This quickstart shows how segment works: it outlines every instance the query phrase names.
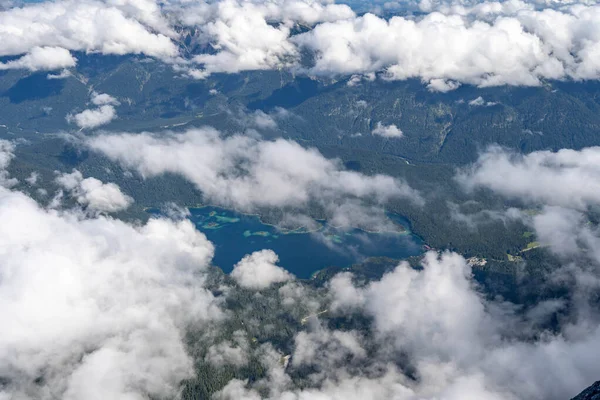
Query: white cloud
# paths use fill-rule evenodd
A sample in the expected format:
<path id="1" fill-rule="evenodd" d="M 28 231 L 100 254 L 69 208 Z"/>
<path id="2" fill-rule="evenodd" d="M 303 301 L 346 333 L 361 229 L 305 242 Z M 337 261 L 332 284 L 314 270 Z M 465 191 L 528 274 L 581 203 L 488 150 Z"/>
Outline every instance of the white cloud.
<path id="1" fill-rule="evenodd" d="M 247 288 L 260 290 L 268 287 L 274 283 L 278 283 L 287 281 L 294 278 L 292 275 L 282 268 L 276 265 L 279 259 L 275 251 L 264 249 L 245 256 L 242 260 L 235 265 L 233 270 L 230 275 L 240 286 Z"/>
<path id="2" fill-rule="evenodd" d="M 77 61 L 70 53 L 68 50 L 58 47 L 34 47 L 25 55 L 15 60 L 2 63 L 0 63 L 0 70 L 11 69 L 27 69 L 31 71 L 48 70 L 54 70 L 74 67 Z"/>
<path id="3" fill-rule="evenodd" d="M 339 161 L 325 159 L 316 149 L 306 149 L 294 142 L 281 139 L 269 141 L 236 135 L 223 138 L 218 131 L 210 128 L 188 130 L 181 134 L 165 132 L 160 135 L 143 134 L 106 134 L 86 139 L 88 146 L 129 168 L 138 171 L 143 177 L 150 177 L 169 172 L 181 175 L 196 185 L 208 202 L 245 211 L 255 211 L 263 207 L 278 207 L 290 210 L 306 210 L 309 204 L 318 205 L 330 216 L 338 216 L 340 221 L 345 220 L 341 214 L 346 211 L 353 214 L 346 216 L 346 220 L 360 220 L 361 216 L 372 215 L 376 207 L 382 216 L 381 206 L 393 198 L 403 198 L 420 204 L 422 200 L 417 192 L 401 181 L 384 175 L 369 176 L 345 170 Z"/>
<path id="4" fill-rule="evenodd" d="M 253 8 L 250 3 L 243 9 L 233 6 L 234 2 L 222 1 L 219 6 L 225 9 L 218 20 L 209 22 L 203 27 L 204 34 L 211 38 L 219 51 L 214 54 L 198 54 L 192 59 L 196 63 L 201 64 L 205 73 L 224 72 L 233 73 L 245 70 L 273 69 L 290 64 L 285 59 L 296 57 L 296 48 L 287 40 L 290 34 L 290 27 L 283 25 L 277 27 L 268 24 L 261 12 Z"/>
<path id="5" fill-rule="evenodd" d="M 211 73 L 289 67 L 299 70 L 299 48 L 307 48 L 316 54 L 316 64 L 307 72 L 319 75 L 354 75 L 347 83 L 354 86 L 364 77 L 374 78 L 376 72 L 384 72 L 386 79 L 421 78 L 430 90 L 443 92 L 455 89 L 463 83 L 481 86 L 510 85 L 539 85 L 541 79 L 599 79 L 600 67 L 596 55 L 600 48 L 598 31 L 600 7 L 590 0 L 586 5 L 562 2 L 560 9 L 544 9 L 544 4 L 533 5 L 523 1 L 489 2 L 420 2 L 416 8 L 429 13 L 421 17 L 393 17 L 387 20 L 370 14 L 357 17 L 348 9 L 330 4 L 321 6 L 318 2 L 286 1 L 264 3 L 258 2 L 238 2 L 226 0 L 212 4 L 201 3 L 192 7 L 196 12 L 191 14 L 188 8 L 172 7 L 184 22 L 202 29 L 196 40 L 205 45 L 209 43 L 216 53 L 198 55 L 194 58 L 204 69 L 191 71 L 196 77 L 203 78 Z M 291 36 L 292 21 L 307 24 L 315 27 L 304 34 Z M 308 11 L 302 14 L 293 11 L 297 6 Z M 283 21 L 278 25 L 270 22 Z"/>
<path id="6" fill-rule="evenodd" d="M 11 178 L 6 170 L 10 163 L 14 157 L 14 144 L 8 141 L 4 140 L 0 140 L 0 187 L 9 187 L 13 186 L 19 182 L 15 178 Z"/>
<path id="7" fill-rule="evenodd" d="M 387 138 L 401 138 L 404 136 L 402 131 L 394 124 L 388 125 L 384 125 L 379 121 L 374 129 L 370 132 L 374 135 L 381 136 Z"/>
<path id="8" fill-rule="evenodd" d="M 351 309 L 360 307 L 364 302 L 364 296 L 363 291 L 359 290 L 352 282 L 352 274 L 347 272 L 346 272 L 335 275 L 328 284 L 330 290 L 333 295 L 333 300 L 330 308 L 335 312 L 339 310 Z"/>
<path id="9" fill-rule="evenodd" d="M 448 91 L 461 82 L 480 86 L 511 85 L 538 85 L 541 79 L 598 79 L 600 66 L 595 55 L 600 45 L 597 29 L 600 12 L 598 7 L 579 6 L 560 10 L 522 10 L 513 15 L 489 20 L 475 20 L 471 17 L 453 13 L 446 15 L 434 12 L 419 18 L 392 17 L 388 20 L 369 14 L 351 19 L 319 24 L 310 31 L 291 40 L 316 52 L 316 65 L 310 69 L 311 73 L 328 75 L 345 74 L 361 74 L 385 70 L 387 79 L 421 78 L 433 90 Z"/>
<path id="10" fill-rule="evenodd" d="M 83 129 L 92 129 L 110 123 L 117 116 L 115 108 L 110 105 L 104 105 L 94 109 L 87 109 L 74 115 L 69 114 L 66 121 L 75 123 L 79 127 Z"/>
<path id="11" fill-rule="evenodd" d="M 144 54 L 165 60 L 186 75 L 200 79 L 217 72 L 236 73 L 240 71 L 288 68 L 295 72 L 301 71 L 300 55 L 305 47 L 316 56 L 315 65 L 304 72 L 317 75 L 355 75 L 347 84 L 357 84 L 363 79 L 372 80 L 378 73 L 386 79 L 421 79 L 431 91 L 451 91 L 463 84 L 482 86 L 509 85 L 538 85 L 546 79 L 598 79 L 600 75 L 600 7 L 594 2 L 533 2 L 513 1 L 491 2 L 435 1 L 411 2 L 409 8 L 427 12 L 422 16 L 397 16 L 387 19 L 370 14 L 358 16 L 346 5 L 307 0 L 244 1 L 228 0 L 205 2 L 138 0 L 84 1 L 62 0 L 9 9 L 0 13 L 0 55 L 25 55 L 10 65 L 21 68 L 60 68 L 59 58 L 32 61 L 35 49 L 46 48 L 64 52 L 63 65 L 75 62 L 67 51 L 81 51 L 108 54 Z M 193 28 L 182 33 L 190 36 L 191 48 L 203 48 L 201 53 L 181 55 L 176 42 L 181 26 Z M 310 29 L 302 34 L 292 34 L 297 26 Z"/>
<path id="12" fill-rule="evenodd" d="M 84 218 L 80 214 L 43 209 L 23 193 L 0 188 L 0 301 L 0 313 L 7 318 L 0 328 L 0 374 L 3 378 L 0 398 L 121 398 L 172 397 L 177 395 L 182 380 L 193 376 L 193 366 L 183 341 L 184 329 L 191 324 L 200 324 L 220 318 L 221 313 L 211 293 L 203 288 L 203 274 L 213 255 L 213 245 L 186 220 L 176 222 L 153 218 L 146 225 L 136 226 L 106 217 Z"/>
<path id="13" fill-rule="evenodd" d="M 79 204 L 86 206 L 88 210 L 95 212 L 115 212 L 123 210 L 129 207 L 133 202 L 132 198 L 122 193 L 118 185 L 111 183 L 104 183 L 97 179 L 92 177 L 83 179 L 82 173 L 76 170 L 69 174 L 61 174 L 56 178 L 56 182 L 65 189 L 69 191 L 72 197 L 76 199 Z"/>
<path id="14" fill-rule="evenodd" d="M 322 367 L 327 366 L 332 369 L 340 362 L 348 363 L 350 358 L 362 359 L 366 357 L 366 353 L 361 344 L 358 335 L 354 332 L 348 332 L 337 330 L 331 331 L 320 327 L 310 332 L 299 332 L 295 338 L 293 357 L 293 363 L 298 366 L 305 365 L 318 365 Z"/>
<path id="15" fill-rule="evenodd" d="M 487 336 L 490 323 L 487 319 L 481 300 L 475 291 L 471 290 L 470 271 L 463 258 L 455 254 L 444 254 L 441 259 L 434 253 L 428 253 L 424 262 L 424 271 L 416 271 L 406 263 L 402 264 L 392 272 L 384 276 L 381 281 L 370 284 L 364 295 L 368 313 L 375 317 L 375 326 L 381 335 L 393 334 L 397 347 L 421 349 L 418 355 L 422 360 L 431 356 L 436 357 L 442 362 L 452 360 L 460 363 L 462 358 L 477 358 L 479 339 Z"/>
<path id="16" fill-rule="evenodd" d="M 54 79 L 65 79 L 72 76 L 72 74 L 69 70 L 65 69 L 63 69 L 60 73 L 56 74 L 49 74 L 47 75 L 47 79 L 53 80 Z"/>
<path id="17" fill-rule="evenodd" d="M 11 161 L 14 157 L 14 146 L 11 142 L 4 140 L 0 140 L 0 171 L 5 171 L 8 166 L 9 166 Z"/>
<path id="18" fill-rule="evenodd" d="M 242 331 L 235 331 L 231 341 L 225 341 L 221 342 L 216 345 L 209 347 L 206 357 L 206 361 L 216 366 L 232 365 L 237 366 L 242 366 L 248 364 L 249 343 L 246 334 Z"/>
<path id="19" fill-rule="evenodd" d="M 29 4 L 19 8 L 12 8 L 0 13 L 0 55 L 17 55 L 29 53 L 35 48 L 44 47 L 52 47 L 75 51 L 96 52 L 104 54 L 141 54 L 166 59 L 178 56 L 177 46 L 169 39 L 176 36 L 156 2 L 152 0 L 112 0 L 104 2 L 92 0 L 77 1 L 71 0 L 63 0 L 54 2 L 43 2 L 36 4 Z"/>
<path id="20" fill-rule="evenodd" d="M 460 183 L 467 189 L 473 189 L 477 187 L 486 187 L 507 197 L 522 199 L 526 201 L 574 208 L 580 210 L 584 210 L 590 205 L 600 203 L 600 147 L 594 147 L 577 150 L 563 149 L 557 152 L 545 151 L 534 152 L 527 155 L 517 154 L 499 147 L 492 147 L 481 155 L 474 165 L 462 171 L 457 177 Z"/>
<path id="21" fill-rule="evenodd" d="M 478 107 L 485 106 L 487 107 L 492 106 L 498 104 L 495 102 L 487 102 L 482 98 L 484 97 L 480 96 L 468 102 L 469 105 L 473 107 Z"/>
<path id="22" fill-rule="evenodd" d="M 600 173 L 600 149 L 595 147 L 578 150 L 563 149 L 557 152 L 539 151 L 524 155 L 511 152 L 498 147 L 493 147 L 481 154 L 477 162 L 458 173 L 457 179 L 465 188 L 471 190 L 478 187 L 485 187 L 500 195 L 523 202 L 526 206 L 533 207 L 538 211 L 532 215 L 521 214 L 522 221 L 529 225 L 535 233 L 535 240 L 558 259 L 561 264 L 544 277 L 549 283 L 567 288 L 570 295 L 571 308 L 580 321 L 596 321 L 594 297 L 600 286 L 600 236 L 600 231 L 587 212 L 595 210 L 600 202 L 598 182 Z"/>
<path id="23" fill-rule="evenodd" d="M 272 69 L 291 65 L 297 60 L 298 54 L 296 46 L 288 40 L 294 23 L 312 25 L 321 21 L 329 21 L 355 16 L 349 6 L 317 1 L 288 0 L 267 2 L 223 0 L 215 3 L 189 3 L 183 6 L 179 3 L 174 3 L 170 9 L 185 25 L 198 27 L 200 31 L 196 39 L 200 44 L 209 45 L 218 51 L 213 54 L 197 54 L 192 60 L 202 66 L 202 70 L 192 70 L 192 76 L 201 79 L 214 72 L 226 72 L 233 73 L 246 70 Z"/>
<path id="24" fill-rule="evenodd" d="M 358 75 L 352 75 L 348 81 L 347 82 L 347 86 L 353 87 L 358 85 L 363 81 L 373 82 L 376 78 L 376 74 L 374 73 L 366 73 L 368 74 Z"/>
<path id="25" fill-rule="evenodd" d="M 442 79 L 431 79 L 428 84 L 427 87 L 430 91 L 435 92 L 440 92 L 445 93 L 457 89 L 461 84 L 458 82 Z"/>
<path id="26" fill-rule="evenodd" d="M 29 185 L 34 186 L 36 185 L 39 179 L 39 174 L 36 172 L 32 172 L 29 176 L 29 177 L 24 180 L 29 184 Z"/>
<path id="27" fill-rule="evenodd" d="M 225 0 L 217 3 L 199 2 L 172 2 L 166 7 L 169 12 L 175 15 L 187 26 L 197 26 L 212 21 L 219 21 L 230 15 L 247 12 L 258 15 L 269 21 L 283 22 L 288 25 L 295 22 L 310 26 L 322 22 L 350 18 L 355 15 L 349 6 L 344 4 L 335 4 L 329 1 L 297 0 L 279 0 L 267 2 L 261 1 L 235 1 Z"/>
<path id="28" fill-rule="evenodd" d="M 66 116 L 67 122 L 74 123 L 82 129 L 92 129 L 109 123 L 118 116 L 117 115 L 115 107 L 120 104 L 117 99 L 107 94 L 101 94 L 94 92 L 91 96 L 91 103 L 99 107 L 92 109 L 87 109 L 74 115 L 70 114 Z"/>
<path id="29" fill-rule="evenodd" d="M 98 106 L 109 105 L 117 106 L 121 104 L 120 103 L 116 98 L 105 93 L 101 93 L 93 92 L 91 96 L 91 100 L 93 104 Z"/>
<path id="30" fill-rule="evenodd" d="M 252 124 L 261 129 L 277 129 L 277 124 L 274 118 L 260 110 L 256 110 L 251 116 L 252 120 Z"/>
<path id="31" fill-rule="evenodd" d="M 349 316 L 358 310 L 373 318 L 372 335 L 366 338 L 352 331 L 337 330 L 329 331 L 318 326 L 297 335 L 290 369 L 313 364 L 313 372 L 309 377 L 312 387 L 297 390 L 286 382 L 285 372 L 275 364 L 269 364 L 270 374 L 283 374 L 283 378 L 266 380 L 253 386 L 267 389 L 271 399 L 366 399 L 393 398 L 403 400 L 416 399 L 477 399 L 494 400 L 557 399 L 570 398 L 597 378 L 596 358 L 600 356 L 600 327 L 582 320 L 580 325 L 565 325 L 561 333 L 544 332 L 541 338 L 523 338 L 531 321 L 514 313 L 504 304 L 486 300 L 476 291 L 468 264 L 461 256 L 451 253 L 438 254 L 431 252 L 426 255 L 421 269 L 414 269 L 406 263 L 402 263 L 378 281 L 356 287 L 350 283 L 348 274 L 341 277 L 347 282 L 330 289 L 335 303 L 347 305 L 331 311 L 338 316 Z M 261 398 L 254 389 L 245 387 L 241 381 L 232 380 L 216 398 Z M 558 305 L 547 304 L 550 310 Z"/>

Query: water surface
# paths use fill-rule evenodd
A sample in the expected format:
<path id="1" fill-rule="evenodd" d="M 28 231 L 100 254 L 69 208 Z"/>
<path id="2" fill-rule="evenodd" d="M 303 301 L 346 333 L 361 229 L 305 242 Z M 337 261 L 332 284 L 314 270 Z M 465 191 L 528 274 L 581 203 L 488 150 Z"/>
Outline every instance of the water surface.
<path id="1" fill-rule="evenodd" d="M 320 222 L 320 228 L 309 233 L 306 229 L 291 231 L 283 231 L 271 225 L 262 223 L 257 216 L 239 213 L 221 208 L 207 206 L 190 209 L 190 219 L 207 237 L 215 246 L 215 255 L 213 263 L 228 273 L 246 255 L 259 250 L 272 249 L 280 258 L 279 265 L 300 278 L 308 278 L 315 272 L 329 266 L 347 267 L 370 256 L 384 256 L 401 259 L 423 253 L 423 243 L 409 231 L 407 221 L 398 215 L 390 214 L 389 218 L 397 225 L 397 232 L 378 233 L 368 232 L 359 229 L 343 230 L 337 229 L 324 222 Z"/>

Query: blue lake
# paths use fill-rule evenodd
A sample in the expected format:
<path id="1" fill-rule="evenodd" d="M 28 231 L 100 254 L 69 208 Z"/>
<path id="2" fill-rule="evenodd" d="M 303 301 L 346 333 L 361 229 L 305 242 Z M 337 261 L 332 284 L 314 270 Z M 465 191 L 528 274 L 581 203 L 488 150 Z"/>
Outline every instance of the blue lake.
<path id="1" fill-rule="evenodd" d="M 330 266 L 347 267 L 368 257 L 377 256 L 385 256 L 399 259 L 420 254 L 424 251 L 421 239 L 409 233 L 407 221 L 396 215 L 387 215 L 398 227 L 398 232 L 382 233 L 371 233 L 356 229 L 347 231 L 336 229 L 321 221 L 321 228 L 310 233 L 305 230 L 283 231 L 273 226 L 262 223 L 257 216 L 243 214 L 220 208 L 206 207 L 190 209 L 190 218 L 197 228 L 204 233 L 215 246 L 215 255 L 213 263 L 228 273 L 246 255 L 259 250 L 272 249 L 280 258 L 279 265 L 300 278 L 309 278 L 314 272 Z"/>

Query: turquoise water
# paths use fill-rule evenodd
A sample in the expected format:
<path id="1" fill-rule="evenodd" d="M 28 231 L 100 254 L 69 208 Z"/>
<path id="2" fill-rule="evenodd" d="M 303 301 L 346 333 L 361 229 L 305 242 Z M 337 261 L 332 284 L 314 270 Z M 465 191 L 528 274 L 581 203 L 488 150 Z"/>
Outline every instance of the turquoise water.
<path id="1" fill-rule="evenodd" d="M 372 256 L 385 256 L 393 258 L 405 258 L 423 253 L 423 243 L 415 236 L 409 233 L 406 220 L 396 215 L 388 215 L 398 227 L 398 233 L 369 233 L 356 229 L 348 231 L 338 230 L 322 222 L 321 228 L 316 232 L 296 231 L 282 231 L 270 225 L 263 224 L 257 216 L 241 214 L 232 211 L 214 207 L 190 208 L 190 218 L 199 230 L 203 232 L 215 246 L 214 264 L 220 267 L 226 272 L 230 272 L 235 264 L 245 255 L 263 249 L 270 249 L 277 253 L 280 259 L 279 265 L 300 278 L 309 278 L 314 272 L 330 266 L 346 267 Z"/>

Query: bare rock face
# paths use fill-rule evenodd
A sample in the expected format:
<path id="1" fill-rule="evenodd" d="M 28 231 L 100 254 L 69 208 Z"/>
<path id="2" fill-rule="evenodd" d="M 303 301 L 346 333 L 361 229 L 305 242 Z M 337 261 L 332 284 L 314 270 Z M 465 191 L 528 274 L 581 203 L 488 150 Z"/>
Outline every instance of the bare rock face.
<path id="1" fill-rule="evenodd" d="M 587 388 L 571 400 L 600 400 L 600 381 L 598 381 L 593 384 Z"/>

